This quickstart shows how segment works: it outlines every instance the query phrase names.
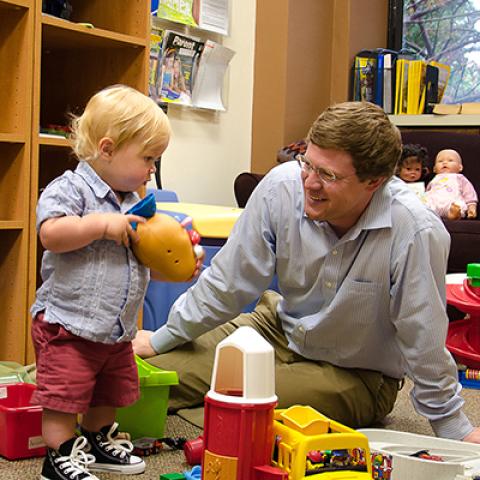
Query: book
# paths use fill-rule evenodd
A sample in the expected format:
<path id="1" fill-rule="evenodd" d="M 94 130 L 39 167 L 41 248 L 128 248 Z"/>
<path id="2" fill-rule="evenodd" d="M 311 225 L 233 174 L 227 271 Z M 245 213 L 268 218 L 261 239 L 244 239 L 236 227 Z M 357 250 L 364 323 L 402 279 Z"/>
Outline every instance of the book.
<path id="1" fill-rule="evenodd" d="M 438 74 L 439 72 L 437 67 L 429 63 L 426 65 L 425 80 L 425 99 L 423 113 L 429 114 L 433 113 L 434 105 L 439 102 L 438 97 Z"/>
<path id="2" fill-rule="evenodd" d="M 444 104 L 438 103 L 440 104 L 435 104 L 433 108 L 433 113 L 436 114 L 442 115 L 453 114 L 459 114 L 461 110 L 461 105 L 459 104 Z"/>
<path id="3" fill-rule="evenodd" d="M 225 111 L 225 106 L 223 102 L 222 95 L 225 73 L 228 66 L 234 55 L 234 51 L 211 40 L 206 40 L 199 62 L 196 76 L 192 92 L 192 104 L 196 107 L 213 109 Z"/>
<path id="4" fill-rule="evenodd" d="M 375 103 L 383 108 L 383 98 L 384 76 L 384 52 L 377 52 L 377 60 L 375 80 L 374 93 L 374 103 Z"/>
<path id="5" fill-rule="evenodd" d="M 441 103 L 447 86 L 450 75 L 450 66 L 445 64 L 440 63 L 435 61 L 431 61 L 430 64 L 438 68 L 438 103 Z"/>
<path id="6" fill-rule="evenodd" d="M 386 53 L 383 58 L 384 65 L 383 66 L 383 105 L 384 111 L 388 114 L 392 114 L 394 110 L 394 94 L 395 90 L 394 65 L 395 59 L 394 54 L 390 53 Z"/>
<path id="7" fill-rule="evenodd" d="M 354 63 L 354 100 L 361 101 L 375 102 L 375 91 L 376 71 L 377 57 L 370 52 L 359 52 L 355 58 Z"/>
<path id="8" fill-rule="evenodd" d="M 462 106 L 461 110 L 461 114 L 480 114 L 480 102 L 469 102 L 467 103 L 463 103 Z"/>
<path id="9" fill-rule="evenodd" d="M 175 103 L 185 105 L 191 105 L 192 90 L 198 61 L 204 44 L 198 38 L 189 36 L 172 31 L 165 30 L 162 45 L 162 56 L 161 77 L 160 102 Z"/>

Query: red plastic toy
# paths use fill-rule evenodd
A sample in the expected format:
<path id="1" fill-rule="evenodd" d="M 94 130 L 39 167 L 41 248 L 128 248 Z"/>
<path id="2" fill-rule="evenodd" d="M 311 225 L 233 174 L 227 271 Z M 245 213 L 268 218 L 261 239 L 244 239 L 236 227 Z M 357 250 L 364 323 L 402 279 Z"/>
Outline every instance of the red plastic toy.
<path id="1" fill-rule="evenodd" d="M 464 319 L 451 322 L 448 331 L 446 345 L 457 361 L 471 368 L 480 368 L 480 264 L 469 264 L 467 267 L 467 275 L 462 283 L 447 283 L 447 303 L 467 314 Z"/>

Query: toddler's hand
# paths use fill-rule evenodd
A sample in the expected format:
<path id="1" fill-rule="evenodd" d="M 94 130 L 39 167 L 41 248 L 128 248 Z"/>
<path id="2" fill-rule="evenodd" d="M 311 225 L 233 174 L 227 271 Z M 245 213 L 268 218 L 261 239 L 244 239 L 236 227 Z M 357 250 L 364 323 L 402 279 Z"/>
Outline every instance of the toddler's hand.
<path id="1" fill-rule="evenodd" d="M 139 239 L 138 234 L 133 228 L 131 224 L 132 222 L 143 223 L 147 220 L 140 216 L 131 214 L 107 213 L 102 215 L 102 219 L 105 223 L 103 238 L 109 240 L 113 240 L 118 245 L 123 245 L 127 248 L 130 244 L 130 240 L 137 243 Z"/>

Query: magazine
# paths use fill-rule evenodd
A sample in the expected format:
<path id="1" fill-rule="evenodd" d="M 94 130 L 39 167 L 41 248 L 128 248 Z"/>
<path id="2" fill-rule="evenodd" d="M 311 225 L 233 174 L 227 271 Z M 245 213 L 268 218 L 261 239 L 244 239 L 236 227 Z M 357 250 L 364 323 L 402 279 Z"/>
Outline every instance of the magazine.
<path id="1" fill-rule="evenodd" d="M 229 21 L 229 0 L 152 0 L 151 5 L 151 9 L 152 15 L 171 21 L 188 25 L 195 26 L 224 35 L 228 35 Z"/>
<path id="2" fill-rule="evenodd" d="M 162 50 L 163 30 L 155 26 L 152 26 L 150 40 L 150 51 L 149 74 L 149 96 L 157 101 L 160 97 L 161 83 L 161 60 Z"/>
<path id="3" fill-rule="evenodd" d="M 192 102 L 195 107 L 213 109 L 225 111 L 225 107 L 222 99 L 222 95 L 225 73 L 229 63 L 234 54 L 234 51 L 208 39 L 205 43 L 199 63 L 198 70 L 195 80 L 192 93 Z"/>
<path id="4" fill-rule="evenodd" d="M 161 74 L 161 78 L 160 101 L 185 105 L 191 105 L 192 88 L 199 58 L 204 44 L 198 38 L 189 36 L 172 31 L 165 31 L 163 40 Z"/>

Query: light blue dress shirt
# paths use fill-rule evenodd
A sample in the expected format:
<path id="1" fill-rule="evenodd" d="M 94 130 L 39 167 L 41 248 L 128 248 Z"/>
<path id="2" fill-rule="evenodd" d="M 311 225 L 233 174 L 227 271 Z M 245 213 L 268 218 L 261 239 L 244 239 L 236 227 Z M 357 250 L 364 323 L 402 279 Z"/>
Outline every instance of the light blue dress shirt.
<path id="1" fill-rule="evenodd" d="M 445 347 L 448 320 L 445 309 L 445 278 L 450 239 L 441 221 L 434 213 L 427 209 L 401 180 L 393 178 L 377 191 L 355 226 L 339 239 L 326 222 L 311 221 L 304 213 L 304 196 L 299 167 L 296 162 L 288 162 L 273 169 L 256 188 L 226 243 L 190 290 L 178 299 L 171 309 L 167 324 L 156 331 L 151 340 L 153 348 L 159 353 L 167 351 L 237 316 L 246 305 L 266 290 L 276 272 L 282 298 L 278 306 L 278 314 L 291 349 L 309 359 L 326 361 L 341 367 L 371 369 L 399 379 L 407 375 L 414 381 L 412 400 L 417 411 L 429 419 L 435 432 L 440 436 L 460 439 L 472 431 L 473 427 L 461 410 L 463 404 L 454 361 Z"/>
<path id="2" fill-rule="evenodd" d="M 41 273 L 43 282 L 37 292 L 35 302 L 31 309 L 32 316 L 44 310 L 44 320 L 51 323 L 59 323 L 68 331 L 87 340 L 109 344 L 133 339 L 137 330 L 137 316 L 145 294 L 149 279 L 149 270 L 139 263 L 131 250 L 110 240 L 98 240 L 80 249 L 64 253 L 54 253 L 47 250 L 43 254 Z M 140 200 L 137 193 L 127 193 L 121 205 L 113 191 L 86 162 L 81 161 L 74 172 L 67 171 L 48 185 L 40 197 L 37 207 L 37 231 L 46 219 L 64 216 L 82 216 L 92 213 L 124 213 Z"/>

